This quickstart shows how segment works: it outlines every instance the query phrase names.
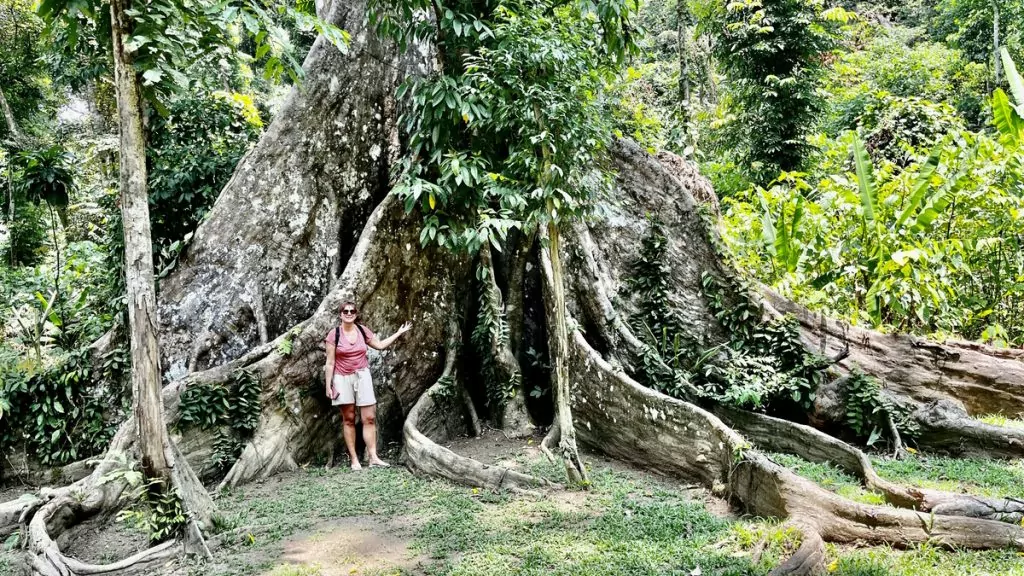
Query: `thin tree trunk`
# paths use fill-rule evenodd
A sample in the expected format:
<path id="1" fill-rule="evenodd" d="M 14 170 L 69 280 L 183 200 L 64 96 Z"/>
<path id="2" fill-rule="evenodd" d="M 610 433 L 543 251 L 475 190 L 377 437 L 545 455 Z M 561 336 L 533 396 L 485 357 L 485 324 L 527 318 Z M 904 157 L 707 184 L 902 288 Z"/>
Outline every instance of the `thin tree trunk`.
<path id="1" fill-rule="evenodd" d="M 3 113 L 10 137 L 16 142 L 21 139 L 21 134 L 12 111 L 1 87 L 0 88 L 0 109 Z M 10 159 L 8 162 L 8 227 L 13 226 L 15 214 L 15 203 L 13 189 L 13 167 Z M 14 238 L 12 233 L 10 240 L 11 241 L 10 256 L 10 262 L 13 267 L 16 263 L 15 259 Z"/>
<path id="2" fill-rule="evenodd" d="M 549 244 L 549 254 L 552 270 L 552 296 L 555 319 L 551 323 L 554 330 L 554 338 L 555 348 L 552 352 L 553 369 L 555 380 L 556 421 L 560 430 L 559 450 L 564 463 L 569 483 L 586 486 L 589 482 L 578 451 L 572 414 L 567 362 L 569 351 L 562 267 L 559 252 L 560 237 L 558 227 L 553 221 L 548 224 Z"/>
<path id="3" fill-rule="evenodd" d="M 8 130 L 13 140 L 20 140 L 21 135 L 12 111 L 1 87 L 0 88 L 0 109 L 3 113 Z"/>
<path id="4" fill-rule="evenodd" d="M 690 94 L 691 90 L 690 79 L 689 57 L 687 51 L 687 39 L 689 35 L 689 30 L 687 24 L 687 10 L 685 1 L 677 0 L 677 45 L 679 61 L 679 104 L 684 120 L 688 122 L 690 117 L 689 112 Z"/>
<path id="5" fill-rule="evenodd" d="M 995 76 L 995 83 L 998 88 L 1001 81 L 1001 60 L 999 52 L 1000 50 L 999 25 L 999 15 L 998 0 L 994 0 L 993 3 L 993 52 Z"/>
<path id="6" fill-rule="evenodd" d="M 147 477 L 170 480 L 169 463 L 164 451 L 167 438 L 162 409 L 158 343 L 156 333 L 156 304 L 148 198 L 140 87 L 130 54 L 124 46 L 123 39 L 131 31 L 131 22 L 125 11 L 130 8 L 129 0 L 112 0 L 110 4 L 116 93 L 120 128 L 120 186 L 125 252 L 126 283 L 129 319 L 134 413 L 136 417 L 142 468 Z"/>

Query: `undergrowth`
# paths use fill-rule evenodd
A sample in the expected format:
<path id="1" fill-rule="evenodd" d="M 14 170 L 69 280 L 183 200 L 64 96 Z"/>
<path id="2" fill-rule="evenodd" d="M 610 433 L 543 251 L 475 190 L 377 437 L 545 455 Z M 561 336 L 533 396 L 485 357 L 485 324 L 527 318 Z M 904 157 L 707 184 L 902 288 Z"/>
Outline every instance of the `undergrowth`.
<path id="1" fill-rule="evenodd" d="M 762 306 L 750 297 L 756 289 L 743 277 L 705 271 L 701 278 L 701 286 L 706 304 L 725 333 L 724 341 L 716 343 L 704 332 L 696 334 L 673 302 L 671 269 L 667 261 L 668 242 L 661 223 L 652 217 L 637 260 L 626 283 L 636 311 L 630 319 L 633 330 L 647 344 L 642 358 L 643 370 L 635 375 L 641 383 L 670 395 L 687 400 L 705 399 L 743 409 L 753 410 L 801 422 L 810 411 L 818 390 L 825 381 L 830 359 L 808 352 L 801 341 L 798 323 L 793 317 L 766 319 Z M 912 439 L 917 431 L 906 409 L 895 404 L 884 395 L 881 382 L 857 373 L 848 380 L 845 390 L 845 426 L 859 439 L 869 445 L 890 436 L 889 417 L 893 420 L 903 439 Z"/>

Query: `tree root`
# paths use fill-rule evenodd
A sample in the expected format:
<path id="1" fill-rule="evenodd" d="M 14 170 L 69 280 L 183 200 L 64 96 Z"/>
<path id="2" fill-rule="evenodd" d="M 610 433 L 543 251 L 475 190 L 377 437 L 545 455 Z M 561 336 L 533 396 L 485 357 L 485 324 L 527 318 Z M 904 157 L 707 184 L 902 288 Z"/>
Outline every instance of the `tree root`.
<path id="1" fill-rule="evenodd" d="M 553 485 L 546 480 L 499 466 L 486 465 L 476 460 L 459 455 L 438 445 L 420 430 L 421 421 L 430 418 L 444 418 L 451 414 L 450 407 L 440 407 L 434 398 L 451 398 L 454 392 L 451 388 L 457 379 L 456 359 L 457 355 L 453 346 L 449 346 L 446 355 L 445 367 L 441 377 L 416 403 L 407 416 L 403 430 L 406 461 L 411 470 L 427 474 L 443 477 L 461 484 L 494 489 L 507 489 L 517 492 L 535 493 L 534 489 Z"/>
<path id="2" fill-rule="evenodd" d="M 926 512 L 985 519 L 1018 524 L 1024 519 L 1024 500 L 1013 498 L 997 498 L 976 496 L 900 485 L 881 478 L 876 472 L 867 456 L 859 449 L 814 428 L 761 414 L 720 407 L 714 413 L 756 445 L 767 450 L 793 454 L 812 462 L 833 464 L 859 479 L 867 489 L 879 493 L 892 505 Z"/>
<path id="3" fill-rule="evenodd" d="M 918 408 L 912 415 L 921 430 L 920 438 L 916 441 L 919 447 L 926 450 L 945 453 L 959 457 L 992 458 L 1024 458 L 1024 429 L 992 425 L 971 418 L 962 404 L 953 400 L 939 399 Z"/>
<path id="4" fill-rule="evenodd" d="M 580 440 L 610 456 L 643 464 L 669 474 L 700 482 L 715 493 L 731 495 L 747 512 L 755 515 L 797 520 L 805 527 L 814 529 L 827 541 L 888 544 L 902 548 L 925 542 L 948 548 L 1002 548 L 1008 546 L 1024 551 L 1024 527 L 987 519 L 962 517 L 857 503 L 833 494 L 779 466 L 750 447 L 742 437 L 715 416 L 695 406 L 643 387 L 621 372 L 613 370 L 577 330 L 571 343 L 570 362 L 574 372 L 573 409 L 577 417 Z"/>
<path id="5" fill-rule="evenodd" d="M 552 464 L 558 463 L 552 449 L 552 445 L 556 444 L 560 439 L 560 428 L 557 422 L 554 422 L 543 439 L 540 445 L 540 448 L 542 452 Z"/>
<path id="6" fill-rule="evenodd" d="M 795 553 L 770 572 L 768 576 L 802 576 L 820 573 L 825 561 L 825 549 L 824 542 L 820 533 L 813 525 L 807 525 L 799 523 L 787 523 L 787 526 L 798 532 L 802 537 L 800 546 Z"/>
<path id="7" fill-rule="evenodd" d="M 847 372 L 854 367 L 885 382 L 887 392 L 922 404 L 951 399 L 959 401 L 970 415 L 1001 414 L 1011 417 L 1024 414 L 1024 351 L 994 348 L 981 344 L 959 341 L 934 342 L 906 334 L 883 334 L 824 318 L 791 301 L 785 299 L 766 287 L 761 287 L 765 299 L 776 312 L 794 316 L 798 320 L 805 344 L 812 350 L 822 345 L 829 353 L 849 344 L 849 355 L 841 364 Z"/>

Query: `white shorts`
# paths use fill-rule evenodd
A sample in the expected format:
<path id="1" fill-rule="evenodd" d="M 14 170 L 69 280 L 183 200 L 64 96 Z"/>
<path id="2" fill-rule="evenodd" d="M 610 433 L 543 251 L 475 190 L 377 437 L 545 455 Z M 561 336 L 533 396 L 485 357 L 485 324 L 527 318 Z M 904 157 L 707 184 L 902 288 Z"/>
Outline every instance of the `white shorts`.
<path id="1" fill-rule="evenodd" d="M 370 372 L 368 368 L 363 368 L 353 374 L 347 375 L 335 374 L 332 383 L 333 389 L 338 396 L 332 400 L 332 405 L 355 404 L 359 406 L 368 406 L 376 404 Z"/>

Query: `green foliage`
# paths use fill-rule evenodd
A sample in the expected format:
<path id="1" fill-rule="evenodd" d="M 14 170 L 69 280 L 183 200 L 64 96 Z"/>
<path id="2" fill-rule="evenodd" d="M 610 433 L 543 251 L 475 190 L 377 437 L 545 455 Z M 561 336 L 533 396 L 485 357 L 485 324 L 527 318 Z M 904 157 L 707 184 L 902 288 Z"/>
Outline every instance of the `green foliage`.
<path id="1" fill-rule="evenodd" d="M 168 113 L 167 104 L 172 95 L 185 91 L 192 84 L 185 71 L 198 61 L 214 55 L 221 59 L 253 60 L 261 64 L 266 78 L 277 79 L 287 75 L 294 81 L 302 76 L 301 62 L 296 59 L 288 33 L 277 20 L 284 16 L 293 19 L 298 30 L 316 30 L 342 51 L 347 50 L 348 33 L 316 17 L 309 3 L 303 3 L 303 9 L 280 3 L 231 1 L 216 3 L 182 3 L 169 0 L 155 0 L 132 8 L 130 34 L 125 40 L 125 48 L 132 54 L 133 62 L 142 82 L 143 97 L 164 114 Z M 88 50 L 108 46 L 111 38 L 109 19 L 104 5 L 93 0 L 43 0 L 38 7 L 38 12 L 65 47 L 76 50 L 82 42 Z M 251 41 L 252 53 L 245 55 L 238 48 L 243 35 Z"/>
<path id="2" fill-rule="evenodd" d="M 834 48 L 839 25 L 850 17 L 840 8 L 825 10 L 822 2 L 811 0 L 744 0 L 732 2 L 717 0 L 702 5 L 698 14 L 700 31 L 714 37 L 714 54 L 727 77 L 731 97 L 730 120 L 723 128 L 729 134 L 728 141 L 734 145 L 737 162 L 758 182 L 770 181 L 780 170 L 791 171 L 801 166 L 810 148 L 805 139 L 824 104 L 816 89 L 824 70 L 822 64 L 824 57 Z"/>
<path id="3" fill-rule="evenodd" d="M 19 152 L 14 159 L 16 184 L 21 190 L 26 198 L 34 203 L 45 202 L 53 209 L 66 209 L 74 183 L 70 166 L 74 161 L 73 156 L 59 145 L 36 149 L 27 149 Z"/>
<path id="4" fill-rule="evenodd" d="M 243 95 L 201 91 L 193 91 L 169 101 L 164 115 L 152 115 L 150 123 L 150 138 L 147 149 L 150 208 L 154 252 L 159 254 L 157 266 L 158 277 L 164 276 L 172 269 L 183 246 L 211 208 L 221 190 L 230 178 L 239 160 L 259 136 L 262 122 L 251 100 Z"/>
<path id="5" fill-rule="evenodd" d="M 934 6 L 934 15 L 928 26 L 930 35 L 936 40 L 943 41 L 960 50 L 973 62 L 993 64 L 993 35 L 994 7 L 999 8 L 1000 34 L 1002 44 L 1016 47 L 1014 56 L 1020 56 L 1024 17 L 1024 5 L 1014 0 L 939 0 Z"/>
<path id="6" fill-rule="evenodd" d="M 400 88 L 397 96 L 410 104 L 400 123 L 409 138 L 409 152 L 399 167 L 397 192 L 409 211 L 418 205 L 425 219 L 420 241 L 474 253 L 488 241 L 499 250 L 509 229 L 558 221 L 586 210 L 596 194 L 608 188 L 607 174 L 602 174 L 601 154 L 612 132 L 603 115 L 600 98 L 604 85 L 627 55 L 636 49 L 629 29 L 636 7 L 632 0 L 602 0 L 598 3 L 521 0 L 482 4 L 466 1 L 445 5 L 433 22 L 414 17 L 416 9 L 432 9 L 429 3 L 413 0 L 393 4 L 371 3 L 371 18 L 379 31 L 405 46 L 423 39 L 440 45 L 441 72 L 425 77 L 412 77 Z"/>
<path id="7" fill-rule="evenodd" d="M 743 279 L 721 278 L 706 271 L 701 279 L 708 306 L 728 336 L 728 341 L 713 345 L 707 340 L 689 336 L 692 331 L 672 304 L 670 269 L 667 264 L 666 239 L 659 223 L 652 220 L 650 229 L 642 244 L 641 253 L 627 282 L 638 311 L 632 321 L 635 331 L 645 342 L 648 348 L 642 359 L 644 371 L 636 376 L 646 385 L 680 398 L 704 397 L 738 407 L 769 411 L 776 414 L 799 417 L 807 412 L 823 379 L 827 361 L 807 353 L 800 340 L 796 321 L 790 317 L 764 322 L 762 309 L 747 296 L 752 288 Z"/>
<path id="8" fill-rule="evenodd" d="M 899 163 L 873 157 L 853 132 L 824 146 L 817 182 L 806 175 L 790 175 L 765 189 L 759 188 L 725 199 L 724 238 L 741 265 L 789 297 L 856 323 L 928 334 L 958 334 L 964 337 L 1019 343 L 1024 334 L 1020 313 L 1024 273 L 1024 254 L 1020 246 L 1024 223 L 1024 195 L 1019 184 L 1022 171 L 1019 113 L 1000 90 L 993 99 L 999 138 L 954 130 L 929 150 L 924 150 Z M 800 255 L 795 266 L 766 241 L 764 213 L 790 213 L 797 202 L 804 204 L 799 231 L 791 236 Z M 854 160 L 851 172 L 848 152 L 852 147 Z"/>
<path id="9" fill-rule="evenodd" d="M 66 221 L 66 211 L 74 184 L 74 179 L 71 171 L 72 157 L 63 147 L 54 145 L 42 147 L 24 147 L 9 155 L 0 153 L 0 169 L 4 169 L 1 183 L 5 184 L 7 200 L 4 210 L 0 211 L 0 219 L 8 223 L 11 235 L 4 249 L 3 260 L 13 266 L 38 264 L 40 260 L 47 227 L 52 227 L 52 232 L 56 235 L 56 223 L 52 210 L 59 212 L 62 221 Z M 40 206 L 40 202 L 45 202 L 50 210 L 49 218 Z M 14 215 L 14 221 L 9 223 L 12 203 Z"/>
<path id="10" fill-rule="evenodd" d="M 34 138 L 45 133 L 62 96 L 59 89 L 52 82 L 53 70 L 46 58 L 48 47 L 42 38 L 43 23 L 35 14 L 31 0 L 4 0 L 0 7 L 0 87 L 10 107 L 22 138 Z M 0 111 L 0 142 L 15 139 Z"/>
<path id="11" fill-rule="evenodd" d="M 5 453 L 26 451 L 44 465 L 61 465 L 101 452 L 106 448 L 117 427 L 128 411 L 127 396 L 124 392 L 127 365 L 126 350 L 116 348 L 103 357 L 97 367 L 90 363 L 91 350 L 84 346 L 64 356 L 62 363 L 42 368 L 30 361 L 10 355 L 8 349 L 0 348 L 0 397 L 5 405 L 19 407 L 5 414 L 0 421 L 0 448 Z M 112 403 L 111 398 L 120 399 Z"/>
<path id="12" fill-rule="evenodd" d="M 874 445 L 877 440 L 891 435 L 889 419 L 892 420 L 904 441 L 913 439 L 919 432 L 917 424 L 910 416 L 911 410 L 896 404 L 882 392 L 882 388 L 877 380 L 856 371 L 846 381 L 843 389 L 845 412 L 844 424 L 869 446 Z"/>
<path id="13" fill-rule="evenodd" d="M 216 470 L 222 473 L 227 471 L 240 455 L 245 442 L 250 439 L 258 426 L 261 412 L 260 398 L 263 390 L 258 374 L 253 371 L 236 371 L 226 383 L 199 382 L 189 385 L 182 394 L 179 406 L 179 418 L 175 425 L 183 431 L 193 427 L 203 430 L 216 430 L 216 437 L 210 464 Z"/>
<path id="14" fill-rule="evenodd" d="M 117 459 L 117 467 L 103 476 L 100 483 L 123 482 L 127 486 L 119 498 L 124 507 L 118 514 L 118 520 L 126 522 L 148 535 L 151 542 L 156 543 L 176 537 L 184 530 L 187 521 L 180 497 L 175 489 L 159 478 L 146 480 L 134 461 L 130 461 L 124 454 L 118 454 Z"/>
<path id="15" fill-rule="evenodd" d="M 899 27 L 887 29 L 864 26 L 859 29 L 858 40 L 867 44 L 844 52 L 832 63 L 828 74 L 822 83 L 822 90 L 829 95 L 825 119 L 821 126 L 825 133 L 835 135 L 862 125 L 867 131 L 876 128 L 870 119 L 863 118 L 867 109 L 874 108 L 872 116 L 877 117 L 896 114 L 888 112 L 889 102 L 901 102 L 908 99 L 947 110 L 951 107 L 966 126 L 978 129 L 984 122 L 983 109 L 988 73 L 983 65 L 968 61 L 961 52 L 938 43 L 922 41 L 916 32 Z"/>

